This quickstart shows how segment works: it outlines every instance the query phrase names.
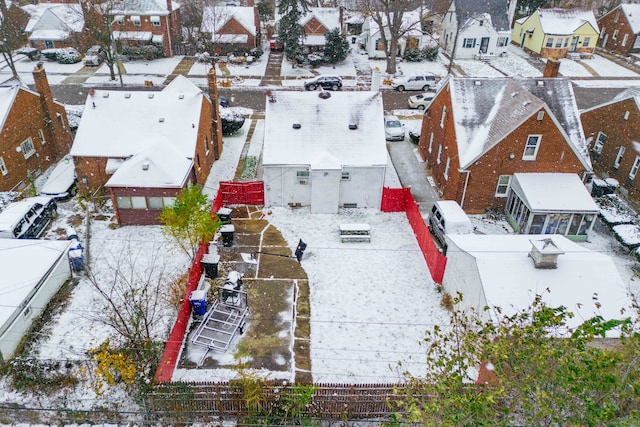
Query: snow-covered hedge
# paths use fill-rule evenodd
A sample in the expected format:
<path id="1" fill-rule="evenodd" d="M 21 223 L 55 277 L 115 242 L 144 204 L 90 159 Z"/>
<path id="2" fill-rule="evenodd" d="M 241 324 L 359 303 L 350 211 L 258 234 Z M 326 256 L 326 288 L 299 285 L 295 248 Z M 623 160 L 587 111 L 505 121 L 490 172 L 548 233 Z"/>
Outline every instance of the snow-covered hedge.
<path id="1" fill-rule="evenodd" d="M 610 226 L 622 224 L 632 224 L 636 223 L 638 216 L 636 212 L 629 207 L 627 203 L 615 194 L 610 194 L 594 199 L 600 208 L 600 215 L 604 222 Z"/>

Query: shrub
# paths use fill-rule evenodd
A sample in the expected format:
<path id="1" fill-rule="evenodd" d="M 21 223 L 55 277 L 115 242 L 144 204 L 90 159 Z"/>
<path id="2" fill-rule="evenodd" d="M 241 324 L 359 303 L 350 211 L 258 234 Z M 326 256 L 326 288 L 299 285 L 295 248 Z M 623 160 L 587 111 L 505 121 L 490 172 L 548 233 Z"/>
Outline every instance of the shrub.
<path id="1" fill-rule="evenodd" d="M 423 58 L 428 61 L 432 62 L 436 60 L 438 56 L 439 51 L 437 46 L 430 46 L 432 47 L 427 47 L 423 48 L 421 53 Z"/>
<path id="2" fill-rule="evenodd" d="M 163 57 L 164 55 L 163 51 L 158 47 L 150 45 L 145 46 L 126 46 L 122 48 L 122 55 L 126 56 L 132 59 L 140 59 L 151 60 Z"/>
<path id="3" fill-rule="evenodd" d="M 408 61 L 409 62 L 418 62 L 422 61 L 423 57 L 422 58 L 422 53 L 419 49 L 415 48 L 410 48 L 405 50 L 404 56 L 404 60 Z"/>
<path id="4" fill-rule="evenodd" d="M 263 54 L 264 52 L 262 48 L 260 47 L 255 47 L 250 50 L 250 55 L 254 56 L 255 59 L 259 59 Z"/>

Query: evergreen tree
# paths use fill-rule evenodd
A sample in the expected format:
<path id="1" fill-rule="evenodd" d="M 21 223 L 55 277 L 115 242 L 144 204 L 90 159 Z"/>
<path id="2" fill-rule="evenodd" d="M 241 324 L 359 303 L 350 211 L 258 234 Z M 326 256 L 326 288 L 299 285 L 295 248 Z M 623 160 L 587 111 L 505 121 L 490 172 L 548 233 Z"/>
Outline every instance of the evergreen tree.
<path id="1" fill-rule="evenodd" d="M 281 0 L 278 4 L 278 10 L 281 15 L 279 26 L 279 39 L 284 45 L 284 50 L 286 57 L 290 60 L 296 60 L 300 61 L 303 51 L 302 42 L 305 35 L 304 27 L 299 23 L 300 19 L 309 9 L 309 4 L 308 0 Z"/>
<path id="2" fill-rule="evenodd" d="M 343 61 L 347 58 L 349 46 L 349 44 L 344 35 L 341 34 L 337 28 L 326 33 L 325 36 L 326 42 L 324 50 L 324 57 L 326 61 L 332 64 L 338 63 Z"/>

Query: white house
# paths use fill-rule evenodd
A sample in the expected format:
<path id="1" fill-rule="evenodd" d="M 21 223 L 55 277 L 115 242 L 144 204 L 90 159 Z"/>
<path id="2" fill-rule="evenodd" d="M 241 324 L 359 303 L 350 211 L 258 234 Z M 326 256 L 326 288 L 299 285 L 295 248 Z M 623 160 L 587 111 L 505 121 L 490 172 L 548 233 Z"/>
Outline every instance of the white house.
<path id="1" fill-rule="evenodd" d="M 447 263 L 442 283 L 444 290 L 454 297 L 459 291 L 463 296 L 460 308 L 473 308 L 487 320 L 491 320 L 497 315 L 494 310 L 484 311 L 484 307 L 500 307 L 504 316 L 529 307 L 537 294 L 551 307 L 563 306 L 576 315 L 568 321 L 568 327 L 576 327 L 589 318 L 600 315 L 605 319 L 621 319 L 620 309 L 629 306 L 630 302 L 626 287 L 612 259 L 603 253 L 592 251 L 559 235 L 469 235 L 448 235 Z M 594 297 L 601 306 L 596 308 Z"/>
<path id="2" fill-rule="evenodd" d="M 14 239 L 0 239 L 0 265 L 2 265 L 2 279 L 0 283 L 0 293 L 2 297 L 2 305 L 0 305 L 0 359 L 5 361 L 12 357 L 25 333 L 46 307 L 50 299 L 71 276 L 71 271 L 68 257 L 69 241 L 32 240 Z"/>
<path id="3" fill-rule="evenodd" d="M 422 33 L 421 20 L 419 11 L 412 11 L 403 13 L 401 31 L 402 35 L 398 41 L 398 55 L 402 57 L 407 48 L 413 48 L 422 49 L 428 46 L 435 41 L 431 35 Z M 378 24 L 370 17 L 366 17 L 363 24 L 359 40 L 359 44 L 367 53 L 369 58 L 386 58 L 385 51 L 386 49 L 383 43 Z M 391 36 L 387 25 L 384 29 L 387 41 L 389 41 Z M 424 9 L 422 13 L 427 13 Z"/>
<path id="4" fill-rule="evenodd" d="M 439 39 L 442 48 L 457 59 L 471 59 L 490 58 L 506 54 L 510 39 L 510 22 L 508 18 L 508 4 L 503 0 L 454 0 L 442 20 Z"/>
<path id="5" fill-rule="evenodd" d="M 310 206 L 313 213 L 337 213 L 339 208 L 380 208 L 382 193 L 388 160 L 383 124 L 383 107 L 381 94 L 377 92 L 288 92 L 273 92 L 267 99 L 265 111 L 265 127 L 262 159 L 266 206 Z"/>
<path id="6" fill-rule="evenodd" d="M 33 47 L 41 49 L 65 47 L 71 42 L 70 38 L 75 34 L 81 33 L 84 27 L 84 16 L 80 4 L 48 3 L 40 3 L 36 4 L 29 4 L 22 8 L 31 16 L 24 30 L 28 35 L 29 40 Z"/>

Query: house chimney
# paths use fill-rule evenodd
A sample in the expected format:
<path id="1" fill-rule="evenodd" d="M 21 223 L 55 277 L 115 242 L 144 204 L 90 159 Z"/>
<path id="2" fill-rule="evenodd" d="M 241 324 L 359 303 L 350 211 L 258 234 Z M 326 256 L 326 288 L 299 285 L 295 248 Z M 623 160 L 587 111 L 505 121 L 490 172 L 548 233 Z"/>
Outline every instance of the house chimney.
<path id="1" fill-rule="evenodd" d="M 172 11 L 173 10 L 172 7 L 172 0 L 166 0 L 167 11 L 168 11 L 170 15 Z"/>
<path id="2" fill-rule="evenodd" d="M 546 78 L 554 78 L 558 77 L 560 65 L 560 61 L 553 59 L 548 59 L 543 73 L 543 77 Z"/>
<path id="3" fill-rule="evenodd" d="M 249 6 L 253 7 L 254 17 L 254 23 L 256 31 L 255 46 L 255 47 L 259 47 L 261 43 L 261 24 L 258 9 L 254 4 L 253 0 L 248 0 Z"/>
<path id="4" fill-rule="evenodd" d="M 532 248 L 529 254 L 533 261 L 536 269 L 553 269 L 557 268 L 557 261 L 559 256 L 565 253 L 557 247 L 551 238 L 546 238 L 541 240 L 530 240 Z"/>
<path id="5" fill-rule="evenodd" d="M 65 110 L 55 104 L 42 61 L 38 63 L 32 72 L 36 90 L 39 94 L 45 121 L 53 138 L 54 156 L 58 159 L 67 154 L 71 147 L 72 141 L 71 133 L 67 125 L 68 123 Z"/>
<path id="6" fill-rule="evenodd" d="M 209 96 L 211 103 L 212 124 L 211 131 L 211 139 L 213 147 L 215 160 L 219 159 L 222 152 L 222 132 L 218 96 L 217 79 L 215 66 L 214 64 L 207 74 L 208 90 Z"/>

